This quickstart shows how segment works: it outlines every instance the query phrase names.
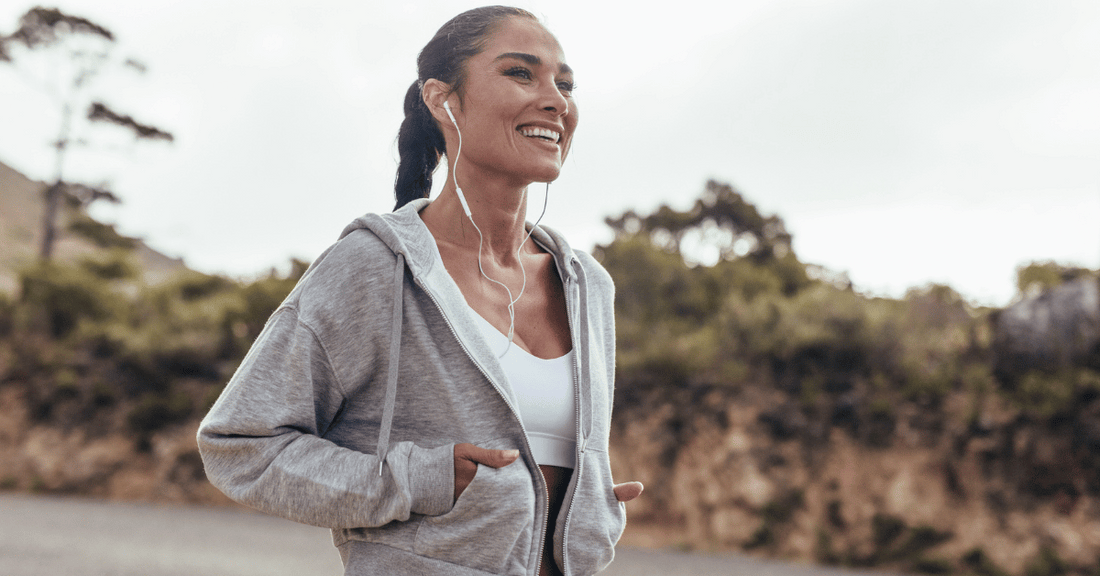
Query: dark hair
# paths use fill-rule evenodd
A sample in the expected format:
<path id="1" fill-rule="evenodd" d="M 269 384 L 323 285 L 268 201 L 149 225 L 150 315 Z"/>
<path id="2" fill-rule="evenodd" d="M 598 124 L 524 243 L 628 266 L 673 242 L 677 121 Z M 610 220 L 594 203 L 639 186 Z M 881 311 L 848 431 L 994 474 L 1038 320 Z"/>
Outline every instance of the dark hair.
<path id="1" fill-rule="evenodd" d="M 448 84 L 461 95 L 464 81 L 464 67 L 469 58 L 481 52 L 488 37 L 499 22 L 510 17 L 523 17 L 537 19 L 532 13 L 518 8 L 502 6 L 488 6 L 470 10 L 455 17 L 442 26 L 422 50 L 417 58 L 418 78 L 408 89 L 404 102 L 405 118 L 398 132 L 398 150 L 400 158 L 395 184 L 396 210 L 413 200 L 430 196 L 432 175 L 445 151 L 444 137 L 422 98 L 421 91 L 424 82 L 434 78 Z"/>

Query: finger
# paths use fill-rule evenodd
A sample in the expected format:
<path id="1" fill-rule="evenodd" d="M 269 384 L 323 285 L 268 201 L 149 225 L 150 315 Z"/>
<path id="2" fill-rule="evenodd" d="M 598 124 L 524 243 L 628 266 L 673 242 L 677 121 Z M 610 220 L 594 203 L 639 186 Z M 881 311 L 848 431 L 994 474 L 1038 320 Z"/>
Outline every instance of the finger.
<path id="1" fill-rule="evenodd" d="M 628 482 L 613 486 L 613 490 L 617 500 L 620 502 L 628 502 L 638 497 L 643 492 L 644 486 L 639 482 Z"/>
<path id="2" fill-rule="evenodd" d="M 456 457 L 454 463 L 456 479 L 461 478 L 466 481 L 470 481 L 476 473 L 477 467 L 477 462 L 464 458 L 460 458 Z"/>
<path id="3" fill-rule="evenodd" d="M 477 463 L 468 457 L 470 449 L 477 448 L 470 444 L 457 444 L 454 449 L 454 498 L 453 502 L 457 502 L 459 497 L 472 481 L 477 471 Z"/>
<path id="4" fill-rule="evenodd" d="M 467 454 L 467 458 L 475 462 L 494 468 L 500 468 L 508 465 L 514 462 L 519 456 L 519 451 L 514 449 L 510 450 L 502 450 L 486 449 L 474 446 L 472 450 Z"/>
<path id="5" fill-rule="evenodd" d="M 460 460 L 465 461 L 476 462 L 471 456 L 482 449 L 472 444 L 466 443 L 459 443 L 454 445 L 454 457 L 456 462 Z"/>

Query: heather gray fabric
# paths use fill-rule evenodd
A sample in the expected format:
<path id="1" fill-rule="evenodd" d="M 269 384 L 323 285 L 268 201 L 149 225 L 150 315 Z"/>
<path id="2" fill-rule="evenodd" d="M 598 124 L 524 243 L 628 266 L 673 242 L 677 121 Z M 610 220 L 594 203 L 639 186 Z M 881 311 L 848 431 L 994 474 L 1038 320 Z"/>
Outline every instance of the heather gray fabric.
<path id="1" fill-rule="evenodd" d="M 348 574 L 536 574 L 547 517 L 545 487 L 514 406 L 514 395 L 490 347 L 483 338 L 457 285 L 438 263 L 435 242 L 417 214 L 428 202 L 420 199 L 391 214 L 365 216 L 348 225 L 338 242 L 320 255 L 272 317 L 199 429 L 198 443 L 210 481 L 234 500 L 295 521 L 331 528 Z M 593 574 L 609 564 L 625 524 L 625 507 L 615 499 L 607 451 L 614 377 L 613 285 L 608 274 L 586 253 L 571 250 L 559 235 L 540 226 L 531 238 L 554 255 L 564 286 L 574 350 L 577 403 L 577 463 L 554 534 L 555 556 L 567 575 Z M 471 484 L 453 505 L 453 445 L 464 441 L 492 449 L 520 449 L 521 458 L 500 470 L 480 465 Z"/>

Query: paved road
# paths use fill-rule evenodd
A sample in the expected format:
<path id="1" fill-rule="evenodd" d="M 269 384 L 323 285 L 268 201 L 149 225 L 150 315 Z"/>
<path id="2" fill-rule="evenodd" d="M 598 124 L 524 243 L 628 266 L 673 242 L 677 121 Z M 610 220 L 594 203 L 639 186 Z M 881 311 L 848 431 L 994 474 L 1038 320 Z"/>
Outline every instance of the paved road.
<path id="1" fill-rule="evenodd" d="M 326 530 L 236 509 L 112 503 L 91 500 L 0 494 L 0 574 L 7 576 L 77 575 L 82 576 L 340 576 L 343 569 Z M 758 561 L 735 556 L 720 556 L 619 548 L 614 564 L 601 574 L 609 576 L 709 576 L 716 575 L 791 576 L 874 576 L 868 572 L 856 572 Z"/>

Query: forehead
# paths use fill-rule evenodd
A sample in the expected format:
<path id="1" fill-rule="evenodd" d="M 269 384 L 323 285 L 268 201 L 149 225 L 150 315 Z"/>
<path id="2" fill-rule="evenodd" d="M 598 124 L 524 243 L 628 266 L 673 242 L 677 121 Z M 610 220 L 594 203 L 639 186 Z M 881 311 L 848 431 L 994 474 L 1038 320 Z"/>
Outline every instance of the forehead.
<path id="1" fill-rule="evenodd" d="M 544 64 L 556 69 L 565 64 L 565 55 L 556 38 L 540 23 L 532 19 L 524 17 L 510 17 L 499 24 L 488 38 L 484 48 L 477 58 L 492 61 L 502 54 L 513 53 L 522 53 L 537 56 Z"/>

